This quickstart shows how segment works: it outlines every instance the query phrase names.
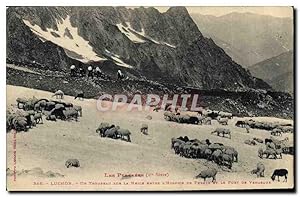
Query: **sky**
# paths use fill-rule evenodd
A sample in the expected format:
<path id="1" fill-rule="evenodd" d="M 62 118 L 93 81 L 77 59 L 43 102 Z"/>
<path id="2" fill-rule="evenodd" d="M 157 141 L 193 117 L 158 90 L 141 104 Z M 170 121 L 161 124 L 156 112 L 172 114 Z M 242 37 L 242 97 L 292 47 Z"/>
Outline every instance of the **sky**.
<path id="1" fill-rule="evenodd" d="M 288 17 L 292 18 L 293 16 L 293 11 L 292 7 L 216 7 L 210 6 L 212 7 L 185 7 L 188 9 L 189 13 L 197 13 L 205 15 L 209 15 L 220 16 L 235 12 L 243 13 L 248 12 L 263 15 L 269 15 L 277 17 Z M 169 7 L 154 7 L 157 9 L 161 12 L 165 12 Z"/>

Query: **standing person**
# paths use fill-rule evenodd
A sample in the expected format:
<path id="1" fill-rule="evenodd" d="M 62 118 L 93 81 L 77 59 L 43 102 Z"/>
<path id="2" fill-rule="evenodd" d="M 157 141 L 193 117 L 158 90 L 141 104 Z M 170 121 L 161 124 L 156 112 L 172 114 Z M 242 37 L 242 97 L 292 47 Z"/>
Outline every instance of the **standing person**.
<path id="1" fill-rule="evenodd" d="M 120 71 L 122 70 L 118 70 L 117 75 L 119 80 L 122 80 L 124 78 L 124 74 Z"/>
<path id="2" fill-rule="evenodd" d="M 71 76 L 74 77 L 75 77 L 76 73 L 75 75 L 75 67 L 76 69 L 75 65 L 71 65 L 70 70 Z"/>
<path id="3" fill-rule="evenodd" d="M 85 74 L 85 72 L 83 68 L 81 67 L 83 66 L 80 66 L 79 70 L 79 74 L 82 78 Z"/>
<path id="4" fill-rule="evenodd" d="M 89 66 L 88 69 L 88 79 L 89 77 L 93 78 L 93 70 L 92 66 Z"/>
<path id="5" fill-rule="evenodd" d="M 96 72 L 96 76 L 97 78 L 101 77 L 101 69 L 97 66 L 95 70 Z"/>
<path id="6" fill-rule="evenodd" d="M 244 127 L 246 128 L 246 132 L 249 133 L 250 133 L 250 127 L 251 126 L 247 125 Z"/>

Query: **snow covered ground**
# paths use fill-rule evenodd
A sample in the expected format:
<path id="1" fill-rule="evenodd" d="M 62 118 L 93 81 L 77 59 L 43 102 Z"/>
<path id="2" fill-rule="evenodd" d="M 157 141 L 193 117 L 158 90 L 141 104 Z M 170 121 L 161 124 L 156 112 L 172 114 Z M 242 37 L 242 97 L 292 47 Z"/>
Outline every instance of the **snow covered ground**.
<path id="1" fill-rule="evenodd" d="M 58 30 L 48 28 L 44 32 L 39 25 L 32 25 L 28 20 L 22 20 L 31 30 L 35 34 L 44 42 L 45 40 L 50 41 L 66 50 L 66 54 L 70 56 L 71 58 L 76 59 L 84 63 L 91 61 L 102 61 L 107 59 L 104 57 L 100 57 L 93 49 L 88 40 L 86 40 L 78 34 L 78 28 L 71 25 L 70 18 L 69 16 L 61 22 L 57 21 L 57 26 Z M 116 25 L 120 31 L 134 43 L 143 43 L 150 40 L 154 43 L 161 45 L 165 45 L 172 48 L 176 48 L 177 47 L 166 42 L 160 42 L 146 35 L 144 29 L 140 32 L 137 31 L 132 28 L 130 23 L 126 22 L 127 27 L 120 24 Z M 120 56 L 106 50 L 106 51 L 117 65 L 128 68 L 132 68 L 132 66 L 128 64 L 121 60 Z M 69 52 L 72 52 L 76 54 L 75 56 Z"/>
<path id="2" fill-rule="evenodd" d="M 72 26 L 70 21 L 70 17 L 69 16 L 65 19 L 61 19 L 64 21 L 61 23 L 58 21 L 57 23 L 58 31 L 55 30 L 47 27 L 47 31 L 43 31 L 38 25 L 32 25 L 29 21 L 25 20 L 22 21 L 32 30 L 33 34 L 34 33 L 39 37 L 40 37 L 42 41 L 46 40 L 50 41 L 59 46 L 68 50 L 76 53 L 82 56 L 82 59 L 77 59 L 80 61 L 84 63 L 88 62 L 89 61 L 98 61 L 105 60 L 105 58 L 100 57 L 94 52 L 93 48 L 90 44 L 89 46 L 89 41 L 85 39 L 78 35 L 78 28 Z M 69 31 L 71 37 L 67 35 Z M 55 32 L 53 36 L 53 33 L 50 32 Z"/>
<path id="3" fill-rule="evenodd" d="M 237 118 L 230 120 L 228 127 L 232 133 L 232 139 L 211 135 L 211 131 L 221 126 L 213 120 L 212 125 L 196 125 L 180 124 L 164 120 L 162 111 L 156 112 L 150 111 L 136 112 L 129 112 L 121 109 L 114 112 L 99 112 L 96 107 L 96 100 L 90 99 L 80 101 L 66 95 L 64 100 L 83 107 L 83 115 L 78 122 L 72 121 L 61 121 L 53 122 L 44 120 L 44 124 L 40 124 L 26 132 L 16 133 L 16 167 L 18 171 L 39 167 L 45 172 L 49 170 L 65 175 L 65 178 L 47 178 L 29 174 L 17 177 L 17 181 L 13 182 L 13 177 L 7 176 L 8 189 L 29 190 L 111 190 L 180 190 L 227 189 L 240 187 L 245 188 L 290 188 L 293 184 L 293 155 L 283 155 L 283 159 L 258 159 L 257 150 L 265 145 L 251 146 L 244 144 L 244 140 L 256 137 L 263 139 L 271 136 L 268 131 L 253 129 L 248 134 L 244 128 L 239 128 L 234 125 Z M 239 152 L 239 162 L 234 164 L 231 172 L 224 171 L 218 168 L 217 183 L 212 184 L 210 179 L 206 182 L 194 178 L 200 171 L 217 165 L 204 159 L 192 159 L 184 158 L 174 154 L 174 150 L 170 149 L 171 138 L 185 135 L 193 139 L 209 139 L 213 142 L 217 142 L 232 146 Z M 109 122 L 130 130 L 132 143 L 106 138 L 101 138 L 95 131 L 101 122 Z M 51 98 L 52 93 L 28 88 L 7 85 L 7 107 L 13 107 L 17 97 L 24 97 Z M 12 132 L 7 134 L 7 167 L 13 169 L 14 151 L 13 147 L 14 135 Z M 285 168 L 289 171 L 288 182 L 273 182 L 270 178 L 275 168 Z M 265 177 L 257 178 L 249 172 L 255 168 L 258 162 L 262 162 L 266 166 Z M 125 178 L 119 177 L 106 177 L 105 173 L 112 174 L 125 173 L 154 174 L 154 176 Z M 81 168 L 65 168 L 65 161 L 71 158 L 77 158 L 81 164 Z M 139 131 L 142 123 L 149 124 L 149 135 L 144 135 Z M 278 121 L 282 120 L 268 117 L 257 118 L 261 120 Z M 283 134 L 282 138 L 288 137 L 292 140 L 293 134 Z M 72 185 L 58 185 L 57 182 L 64 183 L 71 181 Z M 107 185 L 100 183 L 121 183 L 121 185 Z M 193 184 L 176 184 L 173 182 L 190 182 Z M 34 185 L 34 182 L 42 182 L 44 185 Z M 152 115 L 152 120 L 146 119 L 148 115 Z M 175 184 L 162 184 L 168 181 Z M 146 182 L 153 183 L 157 182 L 161 184 L 147 184 Z M 157 176 L 161 174 L 168 174 L 168 176 Z M 196 180 L 202 184 L 195 184 Z M 247 184 L 240 183 L 245 180 Z M 126 181 L 130 185 L 124 185 Z"/>
<path id="4" fill-rule="evenodd" d="M 138 34 L 143 35 L 143 30 L 142 28 L 142 32 L 138 32 L 131 28 L 130 23 L 127 22 L 127 27 L 123 26 L 120 22 L 120 24 L 116 24 L 116 25 L 121 32 L 129 38 L 132 42 L 137 43 L 142 43 L 147 42 L 141 38 L 137 36 L 133 33 L 130 31 L 133 31 Z"/>
<path id="5" fill-rule="evenodd" d="M 106 49 L 105 50 L 105 51 L 107 54 L 108 55 L 114 60 L 115 64 L 116 64 L 123 67 L 129 68 L 133 68 L 131 65 L 127 64 L 121 60 L 119 55 L 113 53 Z"/>
<path id="6" fill-rule="evenodd" d="M 170 44 L 165 42 L 161 42 L 154 39 L 149 36 L 146 35 L 144 29 L 142 28 L 141 32 L 137 31 L 132 28 L 130 23 L 128 22 L 126 22 L 126 24 L 127 26 L 122 25 L 121 23 L 116 25 L 121 32 L 133 42 L 136 43 L 144 43 L 148 40 L 150 40 L 154 43 L 156 44 L 165 45 L 172 48 L 176 48 L 176 46 Z M 140 36 L 137 36 L 138 35 Z M 143 39 L 144 38 L 146 39 Z"/>

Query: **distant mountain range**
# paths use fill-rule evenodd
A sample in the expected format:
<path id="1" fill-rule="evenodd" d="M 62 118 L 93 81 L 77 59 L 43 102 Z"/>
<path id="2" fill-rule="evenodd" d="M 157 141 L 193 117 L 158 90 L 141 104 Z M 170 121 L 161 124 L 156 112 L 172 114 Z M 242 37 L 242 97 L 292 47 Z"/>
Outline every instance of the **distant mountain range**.
<path id="1" fill-rule="evenodd" d="M 204 36 L 212 38 L 218 46 L 219 46 L 236 62 L 246 68 L 257 63 L 285 52 L 293 50 L 293 20 L 290 18 L 280 18 L 271 16 L 254 14 L 252 13 L 238 13 L 234 12 L 229 14 L 217 17 L 215 16 L 191 13 L 191 16 Z"/>
<path id="2" fill-rule="evenodd" d="M 249 67 L 250 72 L 255 76 L 262 79 L 271 85 L 275 90 L 280 91 L 286 92 L 293 93 L 293 77 L 294 79 L 293 72 L 294 74 L 293 67 L 293 51 L 289 51 L 279 55 L 263 61 Z"/>

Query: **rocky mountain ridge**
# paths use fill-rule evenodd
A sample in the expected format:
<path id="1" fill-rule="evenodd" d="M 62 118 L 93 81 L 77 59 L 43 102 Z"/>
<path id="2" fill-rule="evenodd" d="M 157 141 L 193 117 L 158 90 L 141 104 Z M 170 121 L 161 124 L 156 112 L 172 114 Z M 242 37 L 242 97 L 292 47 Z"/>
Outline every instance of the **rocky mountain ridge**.
<path id="1" fill-rule="evenodd" d="M 166 83 L 171 83 L 181 86 L 189 86 L 204 89 L 245 90 L 251 88 L 271 89 L 269 85 L 253 76 L 229 57 L 222 48 L 218 47 L 212 39 L 204 37 L 184 7 L 172 7 L 166 13 L 161 13 L 154 8 L 140 8 L 130 9 L 123 7 L 9 7 L 7 11 L 7 57 L 15 61 L 37 63 L 45 69 L 64 71 L 68 71 L 69 66 L 73 64 L 86 66 L 91 64 L 100 66 L 103 70 L 120 69 L 134 77 L 144 77 L 150 80 Z"/>

